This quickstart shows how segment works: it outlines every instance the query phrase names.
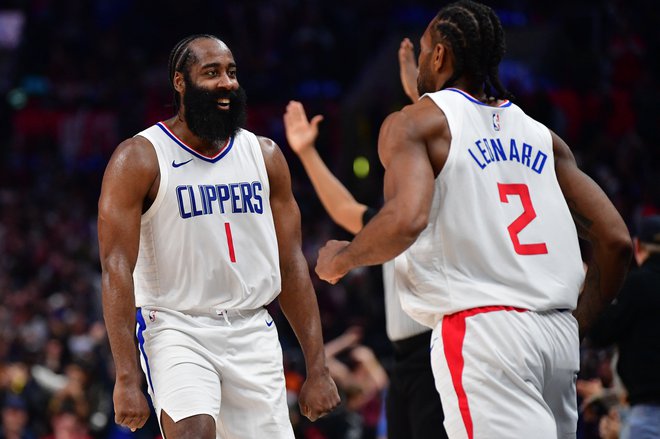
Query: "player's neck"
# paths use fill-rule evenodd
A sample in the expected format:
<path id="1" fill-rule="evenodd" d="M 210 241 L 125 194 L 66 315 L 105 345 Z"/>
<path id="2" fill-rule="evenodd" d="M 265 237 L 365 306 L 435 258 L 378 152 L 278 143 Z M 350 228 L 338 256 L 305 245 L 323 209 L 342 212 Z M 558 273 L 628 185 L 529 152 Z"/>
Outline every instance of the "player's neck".
<path id="1" fill-rule="evenodd" d="M 459 79 L 455 84 L 448 88 L 460 89 L 460 90 L 474 98 L 474 99 L 487 105 L 493 106 L 497 106 L 504 101 L 488 96 L 485 92 L 483 86 L 476 86 L 469 84 L 465 81 Z"/>

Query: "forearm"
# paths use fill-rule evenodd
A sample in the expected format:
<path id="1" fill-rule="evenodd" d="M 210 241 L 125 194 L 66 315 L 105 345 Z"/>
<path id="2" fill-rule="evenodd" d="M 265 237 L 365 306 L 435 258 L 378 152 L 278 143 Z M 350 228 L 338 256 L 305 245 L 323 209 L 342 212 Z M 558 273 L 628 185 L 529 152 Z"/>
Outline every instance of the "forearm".
<path id="1" fill-rule="evenodd" d="M 421 232 L 427 226 L 427 218 L 424 214 L 417 217 L 407 217 L 404 212 L 397 212 L 398 208 L 386 205 L 360 232 L 350 244 L 336 255 L 334 264 L 344 273 L 361 266 L 379 265 L 395 258 L 413 244 Z"/>
<path id="2" fill-rule="evenodd" d="M 359 204 L 347 189 L 334 175 L 328 168 L 316 150 L 313 146 L 303 150 L 298 156 L 324 208 L 328 213 L 334 222 L 352 233 L 357 233 L 362 227 L 362 215 L 366 209 L 366 205 Z"/>
<path id="3" fill-rule="evenodd" d="M 297 272 L 283 273 L 282 291 L 279 297 L 279 303 L 282 310 L 293 330 L 301 346 L 305 360 L 307 373 L 308 376 L 325 372 L 327 371 L 320 318 L 317 300 L 306 268 L 307 266 L 303 258 L 301 268 L 293 268 Z"/>
<path id="4" fill-rule="evenodd" d="M 114 361 L 117 381 L 131 382 L 140 379 L 140 373 L 137 360 L 135 333 L 136 324 L 135 320 L 136 310 L 133 289 L 133 281 L 130 272 L 121 272 L 117 270 L 104 271 L 102 279 L 103 301 L 103 313 L 108 336 Z"/>
<path id="5" fill-rule="evenodd" d="M 587 333 L 603 310 L 608 306 L 617 295 L 622 285 L 629 266 L 631 256 L 629 247 L 624 245 L 613 246 L 595 242 L 593 246 L 593 256 L 587 270 L 584 288 L 579 298 L 577 307 L 573 313 L 579 324 L 581 338 Z"/>

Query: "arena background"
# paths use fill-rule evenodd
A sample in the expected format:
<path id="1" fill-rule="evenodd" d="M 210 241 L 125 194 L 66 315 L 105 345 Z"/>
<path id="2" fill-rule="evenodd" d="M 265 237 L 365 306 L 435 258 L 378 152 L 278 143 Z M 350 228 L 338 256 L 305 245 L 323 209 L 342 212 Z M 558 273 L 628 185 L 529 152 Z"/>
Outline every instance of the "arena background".
<path id="1" fill-rule="evenodd" d="M 396 50 L 402 38 L 408 35 L 416 45 L 427 23 L 445 2 L 353 0 L 318 1 L 274 0 L 155 2 L 132 0 L 0 0 L 0 346 L 1 438 L 10 437 L 7 430 L 24 421 L 33 438 L 51 437 L 53 426 L 78 425 L 79 438 L 159 437 L 154 417 L 144 429 L 132 435 L 112 423 L 112 362 L 102 322 L 96 228 L 96 207 L 103 168 L 117 143 L 173 113 L 166 67 L 169 50 L 184 35 L 206 32 L 218 35 L 231 47 L 239 69 L 239 81 L 247 91 L 249 108 L 248 129 L 277 141 L 287 155 L 293 176 L 294 190 L 302 212 L 305 255 L 312 267 L 319 247 L 329 238 L 349 237 L 327 218 L 295 156 L 287 148 L 281 119 L 288 99 L 302 100 L 310 114 L 325 114 L 318 148 L 333 170 L 362 203 L 380 206 L 382 172 L 375 149 L 378 129 L 386 114 L 408 103 L 399 82 Z M 508 51 L 500 73 L 521 107 L 562 136 L 572 146 L 580 166 L 607 191 L 634 234 L 640 216 L 660 212 L 658 38 L 658 7 L 653 0 L 629 0 L 528 2 L 514 0 L 486 2 L 496 9 L 506 29 Z M 386 369 L 393 359 L 385 334 L 379 269 L 365 269 L 353 272 L 339 285 L 331 287 L 312 275 L 319 298 L 326 340 L 334 339 L 355 324 L 362 328 L 362 341 Z M 356 411 L 345 407 L 326 423 L 313 426 L 296 416 L 295 395 L 303 369 L 297 343 L 285 321 L 273 305 L 284 349 L 293 418 L 299 438 L 335 439 L 362 431 L 359 437 L 376 437 L 382 412 L 379 394 Z M 607 386 L 612 386 L 611 350 L 589 350 L 588 341 L 583 346 L 582 380 L 597 377 Z M 600 412 L 585 407 L 580 423 L 580 438 L 598 437 L 595 426 Z M 353 161 L 361 155 L 370 163 L 369 174 L 360 178 L 353 173 Z M 339 433 L 338 424 L 352 426 Z"/>

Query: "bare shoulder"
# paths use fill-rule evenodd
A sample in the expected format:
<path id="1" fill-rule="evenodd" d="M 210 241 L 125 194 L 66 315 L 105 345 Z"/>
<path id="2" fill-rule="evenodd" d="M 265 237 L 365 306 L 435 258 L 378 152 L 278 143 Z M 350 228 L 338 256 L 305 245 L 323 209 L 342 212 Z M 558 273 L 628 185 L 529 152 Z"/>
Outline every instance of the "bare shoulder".
<path id="1" fill-rule="evenodd" d="M 142 201 L 154 198 L 160 174 L 157 155 L 153 146 L 145 137 L 137 136 L 121 142 L 113 153 L 107 165 L 103 179 L 100 201 L 101 206 L 105 205 L 104 200 L 115 200 L 119 197 L 123 197 Z"/>
<path id="2" fill-rule="evenodd" d="M 553 154 L 555 158 L 555 162 L 556 164 L 561 161 L 565 161 L 567 160 L 571 162 L 575 161 L 573 154 L 570 148 L 564 140 L 551 130 L 549 130 L 551 135 L 552 141 Z"/>
<path id="3" fill-rule="evenodd" d="M 281 151 L 277 144 L 271 139 L 263 136 L 257 136 L 265 161 L 266 160 L 272 159 L 273 155 L 281 154 Z"/>
<path id="4" fill-rule="evenodd" d="M 430 136 L 436 136 L 439 134 L 448 133 L 449 128 L 445 114 L 430 98 L 423 98 L 415 103 L 406 106 L 400 110 L 389 115 L 383 123 L 383 127 L 389 129 L 403 130 L 404 133 L 413 138 L 417 137 L 422 138 L 426 138 Z"/>
<path id="5" fill-rule="evenodd" d="M 286 161 L 282 152 L 278 145 L 271 139 L 266 137 L 261 136 L 257 136 L 266 165 L 269 172 L 271 167 L 280 167 L 284 166 L 288 171 L 288 167 Z"/>
<path id="6" fill-rule="evenodd" d="M 125 140 L 119 144 L 113 153 L 108 164 L 108 170 L 113 169 L 119 171 L 136 172 L 136 171 L 150 174 L 154 173 L 158 173 L 158 159 L 154 148 L 150 141 L 141 136 L 136 136 Z"/>
<path id="7" fill-rule="evenodd" d="M 430 148 L 429 154 L 434 155 L 433 150 L 447 149 L 451 138 L 446 117 L 443 111 L 429 98 L 423 98 L 413 104 L 407 106 L 400 110 L 389 115 L 383 123 L 380 134 L 379 145 L 379 155 L 385 164 L 394 152 L 400 149 L 404 153 L 409 152 L 411 148 L 416 146 L 421 149 Z M 446 147 L 440 148 L 443 144 Z"/>
<path id="8" fill-rule="evenodd" d="M 437 105 L 428 97 L 424 97 L 413 105 L 408 106 L 402 109 L 408 113 L 410 118 L 418 128 L 421 134 L 425 137 L 429 136 L 449 135 L 449 128 L 446 116 L 442 109 Z"/>
<path id="9" fill-rule="evenodd" d="M 290 187 L 290 177 L 288 165 L 284 156 L 280 148 L 272 139 L 261 136 L 257 136 L 261 149 L 269 179 L 271 188 L 276 187 Z"/>

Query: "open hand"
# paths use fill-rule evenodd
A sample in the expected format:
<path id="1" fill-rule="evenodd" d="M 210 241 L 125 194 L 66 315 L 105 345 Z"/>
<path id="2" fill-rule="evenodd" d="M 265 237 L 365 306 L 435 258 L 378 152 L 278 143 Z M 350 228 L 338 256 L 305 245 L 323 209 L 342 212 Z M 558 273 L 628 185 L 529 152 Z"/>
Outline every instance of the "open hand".
<path id="1" fill-rule="evenodd" d="M 286 108 L 286 111 L 283 117 L 287 140 L 292 150 L 298 155 L 313 147 L 315 141 L 318 136 L 318 125 L 323 119 L 323 115 L 315 115 L 310 122 L 306 115 L 303 105 L 297 101 L 290 101 Z"/>
<path id="2" fill-rule="evenodd" d="M 404 38 L 401 43 L 398 52 L 401 82 L 406 95 L 411 99 L 414 104 L 419 98 L 419 94 L 417 89 L 418 67 L 415 59 L 413 43 L 408 38 Z"/>

